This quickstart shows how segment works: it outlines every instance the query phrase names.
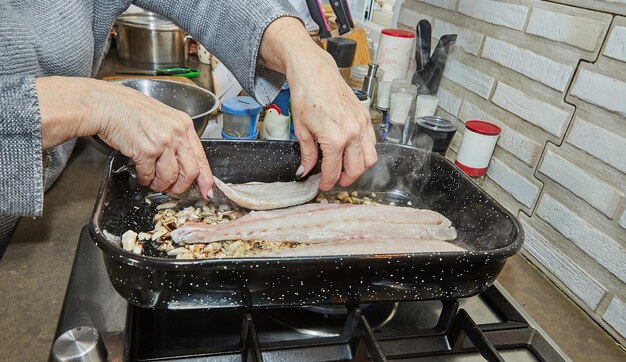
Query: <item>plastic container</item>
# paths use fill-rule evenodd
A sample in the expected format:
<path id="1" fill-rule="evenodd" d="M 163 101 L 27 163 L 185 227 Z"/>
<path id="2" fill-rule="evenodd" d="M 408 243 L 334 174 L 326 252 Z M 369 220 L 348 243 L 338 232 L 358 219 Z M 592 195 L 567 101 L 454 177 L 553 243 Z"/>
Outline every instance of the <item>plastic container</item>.
<path id="1" fill-rule="evenodd" d="M 397 78 L 402 78 L 406 77 L 409 67 L 409 63 L 416 36 L 415 33 L 399 29 L 382 29 L 376 59 L 376 63 L 383 69 L 384 73 L 381 80 L 386 81 L 391 81 Z"/>
<path id="2" fill-rule="evenodd" d="M 465 122 L 466 129 L 461 142 L 455 163 L 459 168 L 469 176 L 474 177 L 480 177 L 486 174 L 488 166 L 496 145 L 497 139 L 501 131 L 500 127 L 488 122 L 477 120 L 472 120 Z"/>
<path id="3" fill-rule="evenodd" d="M 333 57 L 342 76 L 347 83 L 350 80 L 351 68 L 355 53 L 357 43 L 355 40 L 341 37 L 333 37 L 328 39 L 326 51 Z"/>
<path id="4" fill-rule="evenodd" d="M 379 81 L 377 87 L 376 107 L 380 110 L 389 110 L 389 105 L 391 90 L 392 82 L 388 81 Z"/>
<path id="5" fill-rule="evenodd" d="M 353 89 L 353 91 L 355 95 L 363 106 L 367 109 L 369 109 L 371 102 L 371 101 L 367 94 L 363 90 L 357 89 Z"/>
<path id="6" fill-rule="evenodd" d="M 390 115 L 390 121 L 403 124 L 407 121 L 417 93 L 417 87 L 404 79 L 397 79 L 392 82 L 390 93 L 390 107 L 389 111 Z"/>
<path id="7" fill-rule="evenodd" d="M 258 135 L 258 124 L 259 114 L 262 108 L 252 97 L 246 96 L 239 96 L 226 99 L 222 102 L 223 122 L 222 135 L 224 139 L 256 139 Z"/>
<path id="8" fill-rule="evenodd" d="M 271 104 L 275 105 L 279 108 L 282 115 L 289 115 L 290 90 L 287 82 L 285 82 L 282 87 L 278 95 Z"/>
<path id="9" fill-rule="evenodd" d="M 361 64 L 362 65 L 356 65 L 351 68 L 350 76 L 348 84 L 353 88 L 362 89 L 364 80 L 364 77 L 367 75 L 368 67 L 369 66 Z"/>
<path id="10" fill-rule="evenodd" d="M 457 130 L 456 125 L 442 117 L 434 116 L 427 116 L 425 117 L 416 118 L 407 137 L 409 145 L 428 151 L 437 152 L 444 156 Z"/>

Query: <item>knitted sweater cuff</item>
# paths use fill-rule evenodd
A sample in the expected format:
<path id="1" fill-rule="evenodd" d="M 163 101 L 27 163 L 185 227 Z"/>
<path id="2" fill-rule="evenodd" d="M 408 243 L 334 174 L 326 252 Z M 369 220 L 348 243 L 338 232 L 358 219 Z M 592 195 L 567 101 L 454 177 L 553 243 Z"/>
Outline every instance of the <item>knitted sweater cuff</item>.
<path id="1" fill-rule="evenodd" d="M 34 78 L 21 76 L 0 76 L 0 214 L 28 216 L 41 216 L 43 209 L 43 172 L 40 113 Z"/>

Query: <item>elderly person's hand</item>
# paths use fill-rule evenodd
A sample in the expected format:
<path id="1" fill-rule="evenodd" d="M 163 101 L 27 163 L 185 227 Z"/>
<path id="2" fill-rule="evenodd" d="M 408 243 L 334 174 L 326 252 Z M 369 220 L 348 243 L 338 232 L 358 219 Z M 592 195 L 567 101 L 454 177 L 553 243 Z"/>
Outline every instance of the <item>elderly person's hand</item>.
<path id="1" fill-rule="evenodd" d="M 84 78 L 48 77 L 36 80 L 42 123 L 42 139 L 44 150 L 78 136 L 98 135 L 101 139 L 134 161 L 138 179 L 141 184 L 159 192 L 166 191 L 177 193 L 184 192 L 196 179 L 203 195 L 207 195 L 213 184 L 213 179 L 205 153 L 188 115 L 165 105 L 133 89 L 102 81 Z"/>
<path id="2" fill-rule="evenodd" d="M 301 144 L 302 164 L 297 175 L 306 175 L 314 166 L 318 159 L 317 142 L 323 152 L 322 167 L 322 181 L 320 187 L 323 191 L 330 190 L 338 180 L 341 186 L 347 186 L 377 161 L 375 146 L 376 140 L 368 112 L 358 100 L 351 89 L 340 75 L 332 57 L 312 41 L 299 20 L 292 18 L 280 18 L 271 24 L 265 32 L 261 45 L 260 53 L 262 63 L 272 69 L 286 73 L 291 92 L 291 101 L 296 135 Z"/>

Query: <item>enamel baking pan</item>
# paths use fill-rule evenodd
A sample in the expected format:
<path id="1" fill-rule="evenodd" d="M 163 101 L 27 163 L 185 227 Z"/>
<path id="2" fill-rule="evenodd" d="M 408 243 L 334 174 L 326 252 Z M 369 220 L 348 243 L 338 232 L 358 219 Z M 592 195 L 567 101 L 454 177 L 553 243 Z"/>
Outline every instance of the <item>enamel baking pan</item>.
<path id="1" fill-rule="evenodd" d="M 90 226 L 90 234 L 101 250 L 112 283 L 121 296 L 137 306 L 172 309 L 287 306 L 434 299 L 454 299 L 476 295 L 491 286 L 508 258 L 518 252 L 523 243 L 523 232 L 515 217 L 479 188 L 455 166 L 442 156 L 401 145 L 379 144 L 377 164 L 347 189 L 362 192 L 373 192 L 396 204 L 436 210 L 451 220 L 458 233 L 454 243 L 468 249 L 462 252 L 308 257 L 257 258 L 190 260 L 165 259 L 154 255 L 134 255 L 105 238 L 103 230 L 119 236 L 127 230 L 150 230 L 156 205 L 148 205 L 143 201 L 149 190 L 138 186 L 133 178 L 124 173 L 116 174 L 111 171 L 127 163 L 127 158 L 118 153 L 112 154 L 105 168 Z M 238 183 L 257 181 L 293 181 L 300 161 L 298 144 L 290 142 L 260 142 L 202 141 L 214 174 L 227 182 Z"/>

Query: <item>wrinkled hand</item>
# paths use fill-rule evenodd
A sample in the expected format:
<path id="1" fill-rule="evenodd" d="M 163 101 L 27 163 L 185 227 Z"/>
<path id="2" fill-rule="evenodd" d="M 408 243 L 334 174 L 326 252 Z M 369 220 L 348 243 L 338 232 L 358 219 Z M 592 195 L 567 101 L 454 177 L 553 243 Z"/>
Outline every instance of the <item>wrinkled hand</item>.
<path id="1" fill-rule="evenodd" d="M 332 57 L 314 44 L 308 51 L 300 53 L 305 55 L 287 64 L 286 74 L 290 86 L 293 117 L 296 136 L 300 142 L 302 158 L 302 165 L 298 172 L 305 176 L 316 164 L 318 157 L 318 142 L 323 153 L 321 190 L 326 191 L 332 188 L 338 180 L 340 186 L 348 186 L 377 161 L 377 156 L 375 148 L 376 138 L 370 119 L 369 113 L 356 97 L 352 90 L 340 75 Z"/>
<path id="2" fill-rule="evenodd" d="M 97 123 L 97 135 L 104 141 L 134 161 L 138 180 L 142 185 L 151 187 L 154 191 L 180 193 L 185 191 L 196 179 L 202 195 L 206 196 L 213 184 L 212 174 L 202 146 L 196 133 L 191 119 L 188 115 L 165 105 L 133 89 L 119 85 L 98 81 L 99 97 L 90 99 L 90 120 Z"/>

